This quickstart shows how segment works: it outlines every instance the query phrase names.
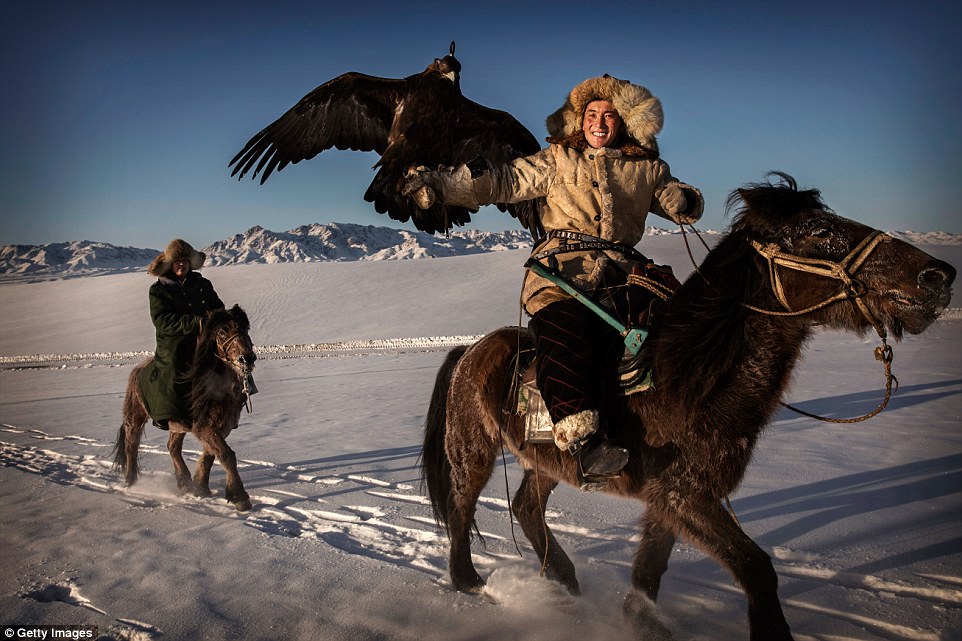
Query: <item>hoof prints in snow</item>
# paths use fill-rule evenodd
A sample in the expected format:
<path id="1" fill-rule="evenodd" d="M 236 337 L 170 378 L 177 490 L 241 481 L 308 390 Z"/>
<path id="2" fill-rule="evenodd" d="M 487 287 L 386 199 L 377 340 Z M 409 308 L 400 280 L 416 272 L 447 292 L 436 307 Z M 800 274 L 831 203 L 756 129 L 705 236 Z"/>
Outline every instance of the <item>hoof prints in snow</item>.
<path id="1" fill-rule="evenodd" d="M 172 472 L 145 472 L 136 486 L 128 489 L 103 455 L 107 444 L 89 438 L 51 435 L 39 430 L 0 423 L 0 433 L 28 443 L 0 442 L 0 466 L 33 474 L 60 485 L 119 496 L 134 509 L 187 509 L 209 518 L 227 518 L 238 521 L 268 537 L 284 537 L 321 544 L 338 551 L 421 572 L 446 585 L 448 541 L 431 519 L 429 501 L 410 484 L 390 482 L 367 473 L 316 474 L 308 467 L 257 460 L 239 460 L 244 467 L 257 472 L 262 490 L 252 496 L 254 510 L 241 515 L 220 498 L 203 499 L 178 495 Z M 876 595 L 873 600 L 901 599 L 922 608 L 956 609 L 962 606 L 962 587 L 954 577 L 924 576 L 918 584 L 906 585 L 870 575 L 835 571 L 824 566 L 818 553 L 778 548 L 772 550 L 779 576 L 821 587 Z M 830 609 L 794 595 L 786 597 L 786 608 L 844 621 L 885 638 L 939 641 L 938 633 L 908 627 L 876 617 Z M 500 601 L 509 590 L 503 584 L 504 568 L 517 558 L 511 540 L 487 530 L 481 534 L 491 545 L 489 550 L 475 548 L 474 561 L 489 579 L 489 599 Z M 567 522 L 564 514 L 548 511 L 548 522 L 559 538 L 582 541 L 617 541 L 629 547 L 637 540 L 635 531 L 615 524 L 601 530 Z M 44 603 L 60 602 L 107 615 L 105 611 L 81 596 L 74 584 L 49 582 L 22 592 L 20 597 Z M 103 638 L 148 641 L 163 634 L 148 624 L 120 618 Z M 478 524 L 499 523 L 509 518 L 506 499 L 482 496 Z M 729 582 L 684 575 L 668 575 L 668 582 L 679 581 L 722 593 L 734 591 Z M 588 562 L 621 566 L 630 573 L 630 563 L 601 556 L 589 558 Z M 168 457 L 164 449 L 145 447 L 142 454 Z M 49 447 L 80 448 L 82 453 L 66 454 Z M 530 551 L 524 546 L 528 560 L 520 562 L 530 566 Z M 337 506 L 327 500 L 337 495 Z M 355 500 L 343 502 L 345 495 Z"/>
<path id="2" fill-rule="evenodd" d="M 26 588 L 18 594 L 21 598 L 45 604 L 61 603 L 90 610 L 101 615 L 110 616 L 108 612 L 92 604 L 90 600 L 81 595 L 79 587 L 73 580 L 68 579 L 52 583 L 48 583 L 32 588 Z M 99 634 L 97 638 L 101 641 L 151 641 L 164 635 L 161 630 L 149 624 L 127 618 L 118 617 L 114 619 L 115 623 L 105 626 L 101 624 L 96 624 Z"/>
<path id="3" fill-rule="evenodd" d="M 265 488 L 262 494 L 251 495 L 255 510 L 241 516 L 221 498 L 204 499 L 178 495 L 172 473 L 142 471 L 140 480 L 131 488 L 126 487 L 119 473 L 113 470 L 110 462 L 92 455 L 73 455 L 0 441 L 0 465 L 37 475 L 55 483 L 119 495 L 136 508 L 154 508 L 181 505 L 191 510 L 203 505 L 205 513 L 235 518 L 269 536 L 281 536 L 322 542 L 344 552 L 364 556 L 429 573 L 438 578 L 446 574 L 447 541 L 430 518 L 405 514 L 389 505 L 421 506 L 427 515 L 429 502 L 426 497 L 413 493 L 413 486 L 403 483 L 393 483 L 366 475 L 353 474 L 316 476 L 301 467 L 280 465 L 265 461 L 238 461 L 249 469 L 255 469 L 284 483 L 293 481 L 315 486 L 325 491 L 334 486 L 343 494 L 345 484 L 382 502 L 385 506 L 346 505 L 333 509 L 324 509 L 325 499 L 294 492 Z M 3 424 L 5 432 L 25 434 L 29 431 Z M 141 452 L 168 456 L 162 449 L 145 449 Z M 84 445 L 96 447 L 102 445 L 88 438 Z M 493 557 L 482 554 L 479 563 L 490 562 Z M 45 434 L 32 430 L 31 434 L 47 440 Z"/>

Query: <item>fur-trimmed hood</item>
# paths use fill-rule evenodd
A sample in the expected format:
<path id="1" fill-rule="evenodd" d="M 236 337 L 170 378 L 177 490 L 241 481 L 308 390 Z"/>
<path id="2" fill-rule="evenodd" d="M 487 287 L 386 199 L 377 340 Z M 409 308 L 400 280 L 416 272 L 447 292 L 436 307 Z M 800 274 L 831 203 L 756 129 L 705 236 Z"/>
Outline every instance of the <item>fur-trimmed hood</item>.
<path id="1" fill-rule="evenodd" d="M 169 243 L 165 251 L 157 256 L 150 264 L 147 269 L 147 273 L 151 276 L 160 277 L 166 274 L 176 260 L 184 259 L 189 261 L 191 270 L 196 270 L 201 268 L 204 264 L 206 260 L 206 254 L 195 250 L 190 244 L 181 239 L 175 239 Z"/>
<path id="2" fill-rule="evenodd" d="M 592 100 L 606 100 L 611 102 L 624 123 L 624 130 L 634 143 L 638 146 L 657 155 L 658 151 L 656 136 L 662 129 L 664 120 L 661 102 L 646 88 L 606 74 L 602 76 L 587 79 L 572 89 L 563 105 L 545 120 L 549 136 L 548 141 L 576 146 L 578 137 L 583 138 L 582 127 L 585 108 Z"/>

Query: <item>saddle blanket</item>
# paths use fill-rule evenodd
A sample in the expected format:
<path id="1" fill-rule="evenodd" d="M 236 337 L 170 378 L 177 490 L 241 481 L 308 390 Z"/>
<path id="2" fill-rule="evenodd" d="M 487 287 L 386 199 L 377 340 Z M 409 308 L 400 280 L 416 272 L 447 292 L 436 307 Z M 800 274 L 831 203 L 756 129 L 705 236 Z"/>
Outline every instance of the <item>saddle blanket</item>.
<path id="1" fill-rule="evenodd" d="M 533 363 L 526 369 L 518 392 L 517 413 L 525 416 L 525 444 L 554 443 L 553 426 L 547 407 L 543 400 L 535 379 L 535 367 Z M 626 358 L 621 363 L 618 382 L 620 393 L 625 396 L 645 391 L 653 387 L 651 369 L 637 358 Z"/>

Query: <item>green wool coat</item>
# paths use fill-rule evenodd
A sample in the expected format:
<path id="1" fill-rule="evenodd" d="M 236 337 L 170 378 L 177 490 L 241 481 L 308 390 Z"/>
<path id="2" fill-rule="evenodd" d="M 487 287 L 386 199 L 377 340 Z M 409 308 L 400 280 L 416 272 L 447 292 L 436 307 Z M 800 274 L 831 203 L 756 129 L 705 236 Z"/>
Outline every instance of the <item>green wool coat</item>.
<path id="1" fill-rule="evenodd" d="M 182 380 L 191 363 L 200 331 L 202 318 L 206 317 L 208 311 L 225 308 L 224 304 L 215 292 L 211 282 L 196 272 L 190 271 L 182 283 L 165 276 L 160 277 L 149 289 L 150 315 L 156 331 L 156 346 L 154 358 L 141 373 L 138 381 L 149 415 L 155 422 L 173 419 L 190 420 L 189 400 L 190 385 Z"/>

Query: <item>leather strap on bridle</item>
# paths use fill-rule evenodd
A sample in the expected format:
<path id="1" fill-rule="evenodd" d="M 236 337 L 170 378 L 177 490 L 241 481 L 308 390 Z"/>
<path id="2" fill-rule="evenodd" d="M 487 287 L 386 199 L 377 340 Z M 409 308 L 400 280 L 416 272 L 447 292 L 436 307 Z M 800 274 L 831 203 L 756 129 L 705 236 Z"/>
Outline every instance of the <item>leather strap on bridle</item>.
<path id="1" fill-rule="evenodd" d="M 891 236 L 876 230 L 870 234 L 839 262 L 796 256 L 782 252 L 776 244 L 763 245 L 755 240 L 750 241 L 753 248 L 766 259 L 769 267 L 769 277 L 773 292 L 786 311 L 766 310 L 743 302 L 744 307 L 757 312 L 774 316 L 798 316 L 810 313 L 842 300 L 850 299 L 874 328 L 883 343 L 875 349 L 875 358 L 883 363 L 886 380 L 886 390 L 884 399 L 876 409 L 861 417 L 849 419 L 836 419 L 818 416 L 784 403 L 782 405 L 800 414 L 823 421 L 838 423 L 853 423 L 863 421 L 876 415 L 886 407 L 890 399 L 894 382 L 897 387 L 897 381 L 890 371 L 894 353 L 887 342 L 887 334 L 882 322 L 871 313 L 864 301 L 864 297 L 868 290 L 862 281 L 853 277 L 870 255 L 880 244 L 893 241 Z M 783 288 L 778 267 L 815 274 L 841 281 L 844 286 L 842 291 L 802 310 L 792 310 Z"/>
<path id="2" fill-rule="evenodd" d="M 823 308 L 836 301 L 851 298 L 883 339 L 886 333 L 880 321 L 872 315 L 862 300 L 867 290 L 863 283 L 853 277 L 874 250 L 883 242 L 891 242 L 892 237 L 880 231 L 873 231 L 840 262 L 796 256 L 782 252 L 776 244 L 763 245 L 755 240 L 750 240 L 752 247 L 767 260 L 769 267 L 769 275 L 773 291 L 781 304 L 788 311 L 780 312 L 765 310 L 746 304 L 749 309 L 772 315 L 782 315 L 786 316 L 801 315 Z M 845 288 L 839 293 L 803 310 L 793 311 L 786 297 L 777 267 L 781 267 L 811 273 L 841 281 Z"/>
<path id="3" fill-rule="evenodd" d="M 253 367 L 244 362 L 243 367 L 242 393 L 245 398 L 245 406 L 249 414 L 252 413 L 252 401 L 251 397 L 254 392 L 251 383 L 251 375 Z M 232 344 L 243 339 L 243 336 L 239 333 L 235 333 L 224 342 L 216 341 L 218 349 L 216 354 L 217 358 L 233 369 L 234 363 L 225 356 Z"/>

